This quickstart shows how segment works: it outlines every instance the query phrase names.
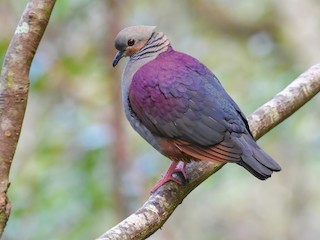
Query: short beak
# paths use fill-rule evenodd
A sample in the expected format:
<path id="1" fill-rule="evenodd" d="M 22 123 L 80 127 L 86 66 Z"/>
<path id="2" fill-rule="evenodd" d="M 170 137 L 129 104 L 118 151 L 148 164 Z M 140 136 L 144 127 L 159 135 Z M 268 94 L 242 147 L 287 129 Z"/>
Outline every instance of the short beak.
<path id="1" fill-rule="evenodd" d="M 118 51 L 114 59 L 112 64 L 114 68 L 116 66 L 122 57 L 124 57 L 123 54 L 124 56 L 124 51 Z"/>

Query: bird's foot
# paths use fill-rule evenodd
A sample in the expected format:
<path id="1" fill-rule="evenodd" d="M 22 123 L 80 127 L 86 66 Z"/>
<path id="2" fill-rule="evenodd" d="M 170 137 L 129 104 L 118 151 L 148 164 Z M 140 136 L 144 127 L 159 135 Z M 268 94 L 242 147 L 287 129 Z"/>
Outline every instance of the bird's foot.
<path id="1" fill-rule="evenodd" d="M 173 175 L 169 176 L 164 175 L 156 184 L 153 188 L 152 187 L 151 193 L 153 193 L 160 187 L 164 184 L 169 181 L 173 181 L 180 185 L 182 184 L 182 181 L 181 180 L 177 178 L 172 176 Z"/>
<path id="2" fill-rule="evenodd" d="M 188 180 L 188 178 L 186 170 L 186 163 L 184 162 L 180 162 L 176 168 L 175 169 L 173 173 L 181 173 L 183 176 L 186 183 Z"/>
<path id="3" fill-rule="evenodd" d="M 180 185 L 185 183 L 186 181 L 187 183 L 186 163 L 182 162 L 183 163 L 178 165 L 178 162 L 174 161 L 172 161 L 172 162 L 165 174 L 162 177 L 156 184 L 153 188 L 152 187 L 151 193 L 154 193 L 158 188 L 164 184 L 169 181 L 173 181 Z M 178 177 L 174 177 L 173 174 L 175 173 L 180 174 L 180 173 L 182 174 L 184 179 L 182 180 L 181 181 Z"/>

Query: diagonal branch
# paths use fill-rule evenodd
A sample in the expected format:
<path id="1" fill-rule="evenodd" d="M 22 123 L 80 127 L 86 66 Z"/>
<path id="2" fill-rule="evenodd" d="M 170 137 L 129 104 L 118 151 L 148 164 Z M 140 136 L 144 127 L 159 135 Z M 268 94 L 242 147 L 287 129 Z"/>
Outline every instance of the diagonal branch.
<path id="1" fill-rule="evenodd" d="M 186 196 L 202 182 L 225 165 L 221 163 L 193 162 L 187 165 L 187 172 L 190 179 L 188 185 L 180 186 L 172 182 L 167 183 L 158 189 L 147 201 L 143 206 L 134 213 L 98 238 L 97 240 L 107 240 L 144 239 L 151 235 L 161 227 L 171 215 L 175 209 L 183 200 Z M 275 96 L 268 102 L 259 108 L 252 114 L 248 118 L 249 124 L 255 139 L 259 138 L 291 115 L 307 102 L 320 91 L 320 63 L 312 67 L 300 76 L 282 91 Z"/>
<path id="2" fill-rule="evenodd" d="M 9 173 L 13 157 L 15 152 L 19 137 L 26 107 L 29 87 L 29 71 L 34 56 L 47 25 L 56 0 L 30 0 L 24 11 L 11 41 L 4 59 L 0 81 L 0 239 L 10 214 L 10 205 L 6 194 L 9 186 Z"/>

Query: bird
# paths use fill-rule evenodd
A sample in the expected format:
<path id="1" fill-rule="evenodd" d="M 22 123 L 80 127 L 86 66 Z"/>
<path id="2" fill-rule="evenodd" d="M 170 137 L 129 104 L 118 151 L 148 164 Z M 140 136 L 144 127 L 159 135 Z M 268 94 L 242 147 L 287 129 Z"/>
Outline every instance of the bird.
<path id="1" fill-rule="evenodd" d="M 158 151 L 172 161 L 167 171 L 152 189 L 152 193 L 168 181 L 173 181 L 179 184 L 185 183 L 173 173 L 181 173 L 184 180 L 188 180 L 186 165 L 191 161 L 205 161 L 229 163 L 235 163 L 243 167 L 258 179 L 264 180 L 270 177 L 273 173 L 282 170 L 277 162 L 262 149 L 258 145 L 254 139 L 245 116 L 236 103 L 229 95 L 213 72 L 197 59 L 187 54 L 174 50 L 167 36 L 162 32 L 156 30 L 156 26 L 139 25 L 127 27 L 120 31 L 115 38 L 115 48 L 118 50 L 112 62 L 114 68 L 123 57 L 130 57 L 123 71 L 121 83 L 122 100 L 125 114 L 132 127 L 151 145 Z"/>

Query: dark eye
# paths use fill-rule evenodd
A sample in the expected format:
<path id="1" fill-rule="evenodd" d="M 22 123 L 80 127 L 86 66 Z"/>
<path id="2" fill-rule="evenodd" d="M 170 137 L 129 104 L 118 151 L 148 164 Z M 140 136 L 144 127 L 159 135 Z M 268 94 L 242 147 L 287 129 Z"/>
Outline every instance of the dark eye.
<path id="1" fill-rule="evenodd" d="M 133 46 L 135 44 L 135 40 L 131 39 L 129 39 L 127 43 L 129 47 L 130 46 Z"/>

